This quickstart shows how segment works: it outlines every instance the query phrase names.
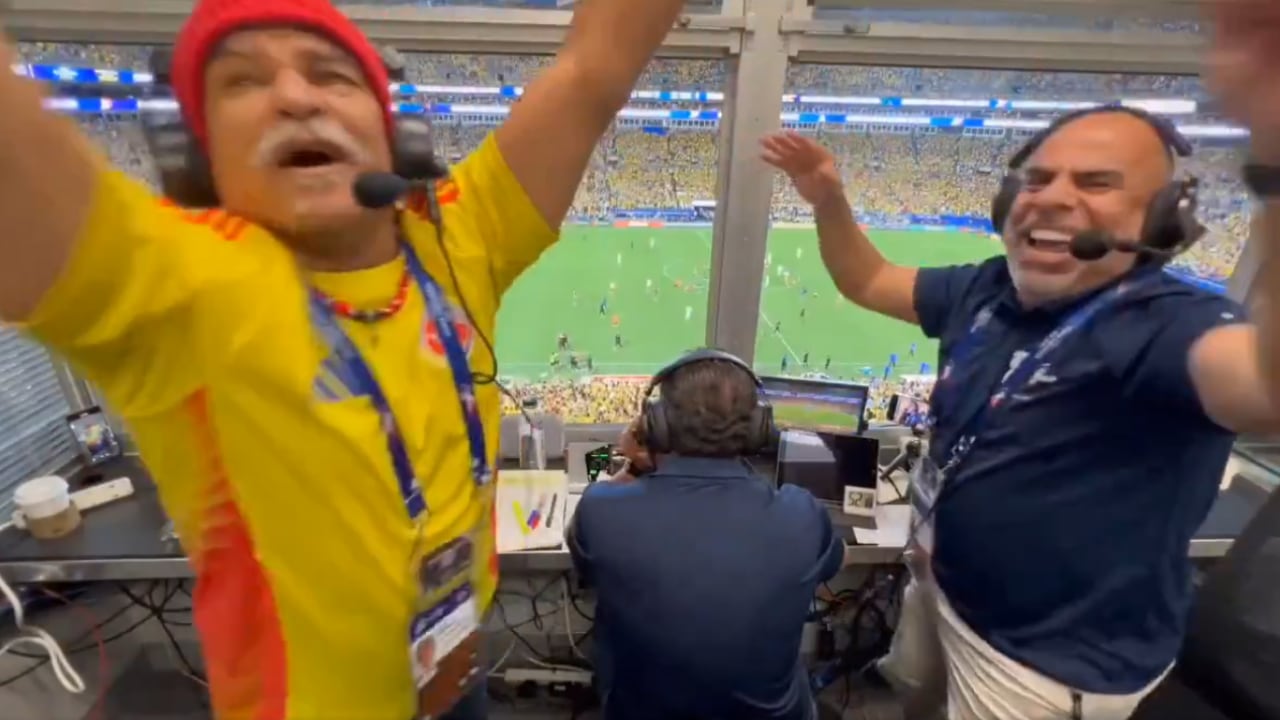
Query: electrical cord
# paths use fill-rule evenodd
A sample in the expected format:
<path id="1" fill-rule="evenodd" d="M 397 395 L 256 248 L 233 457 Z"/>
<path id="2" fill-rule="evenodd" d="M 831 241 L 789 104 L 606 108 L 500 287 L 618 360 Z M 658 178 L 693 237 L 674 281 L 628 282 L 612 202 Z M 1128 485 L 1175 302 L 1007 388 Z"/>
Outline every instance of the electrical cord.
<path id="1" fill-rule="evenodd" d="M 23 604 L 7 582 L 0 575 L 0 592 L 10 604 L 13 611 L 15 624 L 21 634 L 0 646 L 0 657 L 22 644 L 33 645 L 41 648 L 46 652 L 54 674 L 60 685 L 69 693 L 82 694 L 86 688 L 83 679 L 71 664 L 63 650 L 55 638 L 43 629 L 26 623 Z"/>
<path id="2" fill-rule="evenodd" d="M 48 656 L 28 654 L 13 649 L 10 654 L 38 661 L 13 676 L 0 681 L 0 688 L 12 684 L 36 671 L 50 660 Z M 96 632 L 100 631 L 130 610 L 138 606 L 130 600 L 130 603 L 120 608 L 97 625 L 73 639 L 69 644 L 75 645 Z M 145 608 L 150 612 L 124 629 L 101 639 L 102 647 L 131 634 L 143 625 L 152 620 L 156 616 L 149 607 Z M 71 656 L 98 648 L 100 644 L 96 643 L 75 646 L 67 651 Z M 170 600 L 178 589 L 183 589 L 180 583 L 177 588 L 171 589 L 165 599 L 160 605 L 162 606 Z M 148 590 L 148 594 L 159 584 L 153 581 Z"/>
<path id="3" fill-rule="evenodd" d="M 544 614 L 537 606 L 538 598 L 548 589 L 549 585 L 533 595 L 502 589 L 498 590 L 497 595 L 506 595 L 520 598 L 530 602 L 534 612 L 529 619 L 512 625 L 507 615 L 505 605 L 499 601 L 495 603 L 499 618 L 505 629 L 515 637 L 526 649 L 537 657 L 546 661 L 550 661 L 549 657 L 535 648 L 531 643 L 518 632 L 519 628 L 531 625 L 540 630 L 542 617 L 551 616 L 560 611 L 559 606 Z"/>
<path id="4" fill-rule="evenodd" d="M 498 379 L 498 361 L 493 343 L 477 322 L 463 292 L 457 272 L 445 240 L 444 222 L 436 192 L 435 183 L 431 183 L 427 192 L 428 211 L 435 230 L 435 235 L 460 306 L 473 331 L 480 340 L 490 358 L 492 370 L 488 372 L 473 371 L 473 382 L 477 385 L 493 385 L 508 398 L 531 426 L 537 425 L 524 408 L 520 399 Z"/>
<path id="5" fill-rule="evenodd" d="M 89 631 L 94 637 L 98 653 L 98 691 L 90 710 L 90 715 L 98 720 L 103 720 L 105 716 L 105 705 L 107 686 L 110 676 L 110 664 L 105 645 L 100 629 L 102 624 L 90 609 L 75 602 L 63 595 L 47 588 L 41 588 L 41 593 L 60 602 L 66 607 L 76 612 L 82 613 L 88 620 Z"/>
<path id="6" fill-rule="evenodd" d="M 569 601 L 574 611 L 581 617 L 592 624 L 593 629 L 595 620 L 593 615 L 584 612 L 578 604 L 578 600 L 575 594 L 570 592 L 569 597 Z"/>
<path id="7" fill-rule="evenodd" d="M 169 608 L 168 603 L 177 592 L 170 589 L 167 580 L 162 587 L 169 593 L 159 604 L 151 597 L 156 588 L 154 583 L 146 592 L 142 598 L 137 596 L 125 585 L 121 584 L 117 586 L 118 590 L 134 604 L 147 610 L 163 622 L 177 626 L 191 626 L 192 622 L 170 620 L 164 619 L 164 615 L 169 614 L 188 613 L 192 611 L 192 607 L 178 608 Z"/>
<path id="8" fill-rule="evenodd" d="M 477 323 L 463 292 L 455 267 L 445 241 L 444 219 L 442 215 L 436 190 L 436 186 L 433 182 L 428 185 L 426 196 L 430 218 L 434 226 L 436 239 L 442 253 L 450 279 L 455 289 L 461 309 L 490 357 L 492 369 L 491 373 L 473 372 L 473 381 L 478 385 L 495 384 L 510 397 L 514 397 L 497 381 L 498 373 L 498 362 L 494 345 Z"/>
<path id="9" fill-rule="evenodd" d="M 108 644 L 126 636 L 153 618 L 150 614 L 135 622 L 126 629 L 105 638 L 103 642 Z M 138 605 L 132 601 L 117 610 L 100 623 L 97 629 L 102 629 Z M 14 650 L 11 654 L 26 658 L 47 661 L 47 655 L 30 654 Z M 97 644 L 74 646 L 68 654 L 78 654 L 95 648 Z M 72 643 L 77 643 L 85 639 L 91 632 L 86 632 L 74 639 Z M 158 584 L 153 581 L 152 586 Z"/>
<path id="10" fill-rule="evenodd" d="M 199 671 L 187 657 L 177 639 L 162 615 L 158 615 L 158 619 L 162 630 L 168 639 L 170 647 L 176 655 L 176 659 L 185 667 L 183 674 L 190 679 L 207 688 L 208 682 L 204 675 Z"/>
<path id="11" fill-rule="evenodd" d="M 567 576 L 563 576 L 561 580 L 564 601 L 561 603 L 564 611 L 564 625 L 566 638 L 574 655 L 586 662 L 590 663 L 590 659 L 579 649 L 574 637 L 570 612 L 570 608 L 573 603 Z"/>
<path id="12" fill-rule="evenodd" d="M 167 604 L 183 584 L 179 580 L 173 589 L 169 589 L 164 601 L 157 606 L 152 606 L 153 615 L 158 621 L 162 630 L 168 639 L 172 655 L 176 655 L 176 660 L 185 668 L 184 675 L 207 688 L 207 679 L 187 657 L 170 626 L 190 626 L 191 623 L 168 620 L 164 614 L 171 612 L 189 612 L 191 608 L 179 609 L 168 609 Z M 164 585 L 168 589 L 168 580 Z M 132 593 L 126 593 L 132 598 Z"/>
<path id="13" fill-rule="evenodd" d="M 849 640 L 844 649 L 836 659 L 816 667 L 810 679 L 816 691 L 821 691 L 843 676 L 851 692 L 852 686 L 849 678 L 871 658 L 884 653 L 893 630 L 889 622 L 888 613 L 877 604 L 877 600 L 887 589 L 886 604 L 892 604 L 900 582 L 908 571 L 905 567 L 898 566 L 887 568 L 874 568 L 857 588 L 836 593 L 832 606 L 827 609 L 827 616 L 833 615 L 852 602 L 857 606 L 848 625 Z M 873 623 L 869 629 L 865 624 L 868 616 Z M 868 630 L 873 632 L 868 640 Z"/>
<path id="14" fill-rule="evenodd" d="M 506 610 L 499 601 L 497 605 L 498 614 L 505 628 L 520 645 L 530 654 L 528 658 L 531 662 L 545 667 L 578 670 L 582 668 L 569 664 L 559 664 L 547 655 L 540 651 L 526 638 L 518 632 L 519 628 L 532 622 L 528 621 L 512 625 L 506 615 Z M 551 613 L 558 612 L 560 608 L 558 607 Z"/>
<path id="15" fill-rule="evenodd" d="M 501 677 L 501 670 L 513 653 L 518 643 L 514 637 L 504 652 L 490 667 L 487 674 L 491 678 Z"/>
<path id="16" fill-rule="evenodd" d="M 564 609 L 564 603 L 558 604 L 551 610 L 544 613 L 537 606 L 537 602 L 546 592 L 564 579 L 564 575 L 558 575 L 547 582 L 536 592 L 532 594 L 500 589 L 497 594 L 517 597 L 530 602 L 534 612 L 530 619 L 512 625 L 506 613 L 506 608 L 501 601 L 495 603 L 498 616 L 505 629 L 531 655 L 527 658 L 535 664 L 545 667 L 575 670 L 590 670 L 590 664 L 577 660 L 563 661 L 540 651 L 526 638 L 517 631 L 523 626 L 532 626 L 540 630 L 544 627 L 543 618 L 553 617 Z"/>

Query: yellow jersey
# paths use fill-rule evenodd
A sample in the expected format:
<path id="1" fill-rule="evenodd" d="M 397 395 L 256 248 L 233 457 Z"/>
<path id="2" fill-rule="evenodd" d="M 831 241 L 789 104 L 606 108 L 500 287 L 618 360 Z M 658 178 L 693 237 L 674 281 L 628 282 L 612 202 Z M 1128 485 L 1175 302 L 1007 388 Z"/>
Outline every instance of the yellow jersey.
<path id="1" fill-rule="evenodd" d="M 416 541 L 431 549 L 478 527 L 474 587 L 482 612 L 491 601 L 498 577 L 491 513 L 473 482 L 468 441 L 450 370 L 416 284 L 401 312 L 374 324 L 339 321 L 374 372 L 400 427 L 429 509 L 422 528 L 409 519 L 382 431 L 370 398 L 334 392 L 323 371 L 329 351 L 308 319 L 308 285 L 360 307 L 383 303 L 393 294 L 405 268 L 404 260 L 352 273 L 304 274 L 286 247 L 262 228 L 220 211 L 191 212 L 167 206 L 136 181 L 104 166 L 97 179 L 91 210 L 68 265 L 24 326 L 31 334 L 58 351 L 99 388 L 130 426 L 197 575 L 194 615 L 206 658 L 215 715 L 222 720 L 408 720 L 417 707 L 408 646 L 408 625 L 418 589 L 409 563 Z M 426 269 L 446 292 L 475 372 L 494 372 L 474 329 L 493 339 L 500 296 L 557 237 L 516 180 L 491 136 L 437 188 L 453 280 L 420 196 L 401 213 L 405 235 Z M 476 390 L 491 464 L 498 444 L 499 393 L 491 384 Z M 480 327 L 467 328 L 463 301 Z"/>

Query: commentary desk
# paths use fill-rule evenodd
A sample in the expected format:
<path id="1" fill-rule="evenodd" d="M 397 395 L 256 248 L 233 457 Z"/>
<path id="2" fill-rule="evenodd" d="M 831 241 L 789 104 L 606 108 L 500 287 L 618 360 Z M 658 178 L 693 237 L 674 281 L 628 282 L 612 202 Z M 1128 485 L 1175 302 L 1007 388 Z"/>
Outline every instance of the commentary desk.
<path id="1" fill-rule="evenodd" d="M 129 476 L 136 490 L 132 497 L 86 512 L 81 527 L 67 537 L 50 541 L 36 540 L 25 532 L 12 528 L 0 532 L 0 574 L 10 583 L 125 581 L 190 578 L 194 576 L 178 541 L 163 538 L 168 520 L 159 503 L 156 489 L 143 463 L 136 457 L 127 457 L 77 474 L 73 479 L 73 489 L 79 489 L 78 481 L 91 474 L 110 479 Z M 1207 559 L 1221 557 L 1262 504 L 1262 496 L 1234 485 L 1224 490 L 1191 545 L 1192 558 Z M 566 572 L 572 567 L 568 551 L 560 550 L 504 553 L 499 560 L 503 574 Z M 887 545 L 852 545 L 852 557 L 857 564 L 873 565 L 897 562 L 903 549 L 900 541 Z M 831 516 L 848 542 L 853 543 L 848 520 L 835 510 Z"/>

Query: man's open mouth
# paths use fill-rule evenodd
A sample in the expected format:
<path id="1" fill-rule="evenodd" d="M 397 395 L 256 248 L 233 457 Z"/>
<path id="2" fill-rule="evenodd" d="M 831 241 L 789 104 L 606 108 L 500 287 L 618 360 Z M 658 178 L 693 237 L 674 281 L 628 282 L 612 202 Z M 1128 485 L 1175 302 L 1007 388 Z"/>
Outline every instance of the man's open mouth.
<path id="1" fill-rule="evenodd" d="M 307 141 L 289 144 L 283 147 L 277 155 L 277 166 L 283 169 L 312 169 L 328 167 L 348 161 L 347 154 L 338 146 L 322 141 Z"/>
<path id="2" fill-rule="evenodd" d="M 1070 251 L 1070 245 L 1072 234 L 1058 230 L 1037 228 L 1030 231 L 1025 236 L 1029 246 L 1035 249 L 1048 252 L 1057 252 L 1066 253 Z"/>

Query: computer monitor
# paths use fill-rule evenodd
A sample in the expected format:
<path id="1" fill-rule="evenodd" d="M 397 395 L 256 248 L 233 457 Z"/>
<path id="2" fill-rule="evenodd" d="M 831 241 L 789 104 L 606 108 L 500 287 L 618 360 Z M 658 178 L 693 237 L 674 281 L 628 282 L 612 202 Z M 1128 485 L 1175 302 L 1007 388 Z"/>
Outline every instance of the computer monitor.
<path id="1" fill-rule="evenodd" d="M 879 474 L 879 441 L 861 436 L 789 431 L 781 435 L 776 466 L 776 480 L 779 486 L 790 484 L 805 488 L 820 501 L 843 508 L 846 514 L 874 518 Z"/>
<path id="2" fill-rule="evenodd" d="M 766 376 L 761 378 L 764 396 L 773 407 L 775 423 L 780 430 L 802 430 L 825 433 L 856 434 L 864 429 L 865 413 L 869 390 L 867 385 L 827 380 Z"/>
<path id="3" fill-rule="evenodd" d="M 889 417 L 892 423 L 909 427 L 918 427 L 926 425 L 931 409 L 928 401 L 911 395 L 897 393 L 891 399 L 889 409 Z"/>
<path id="4" fill-rule="evenodd" d="M 586 486 L 597 481 L 601 474 L 614 475 L 625 461 L 620 455 L 617 447 L 609 443 L 581 442 L 570 442 L 566 450 L 566 465 L 569 484 L 571 492 L 582 492 Z"/>

